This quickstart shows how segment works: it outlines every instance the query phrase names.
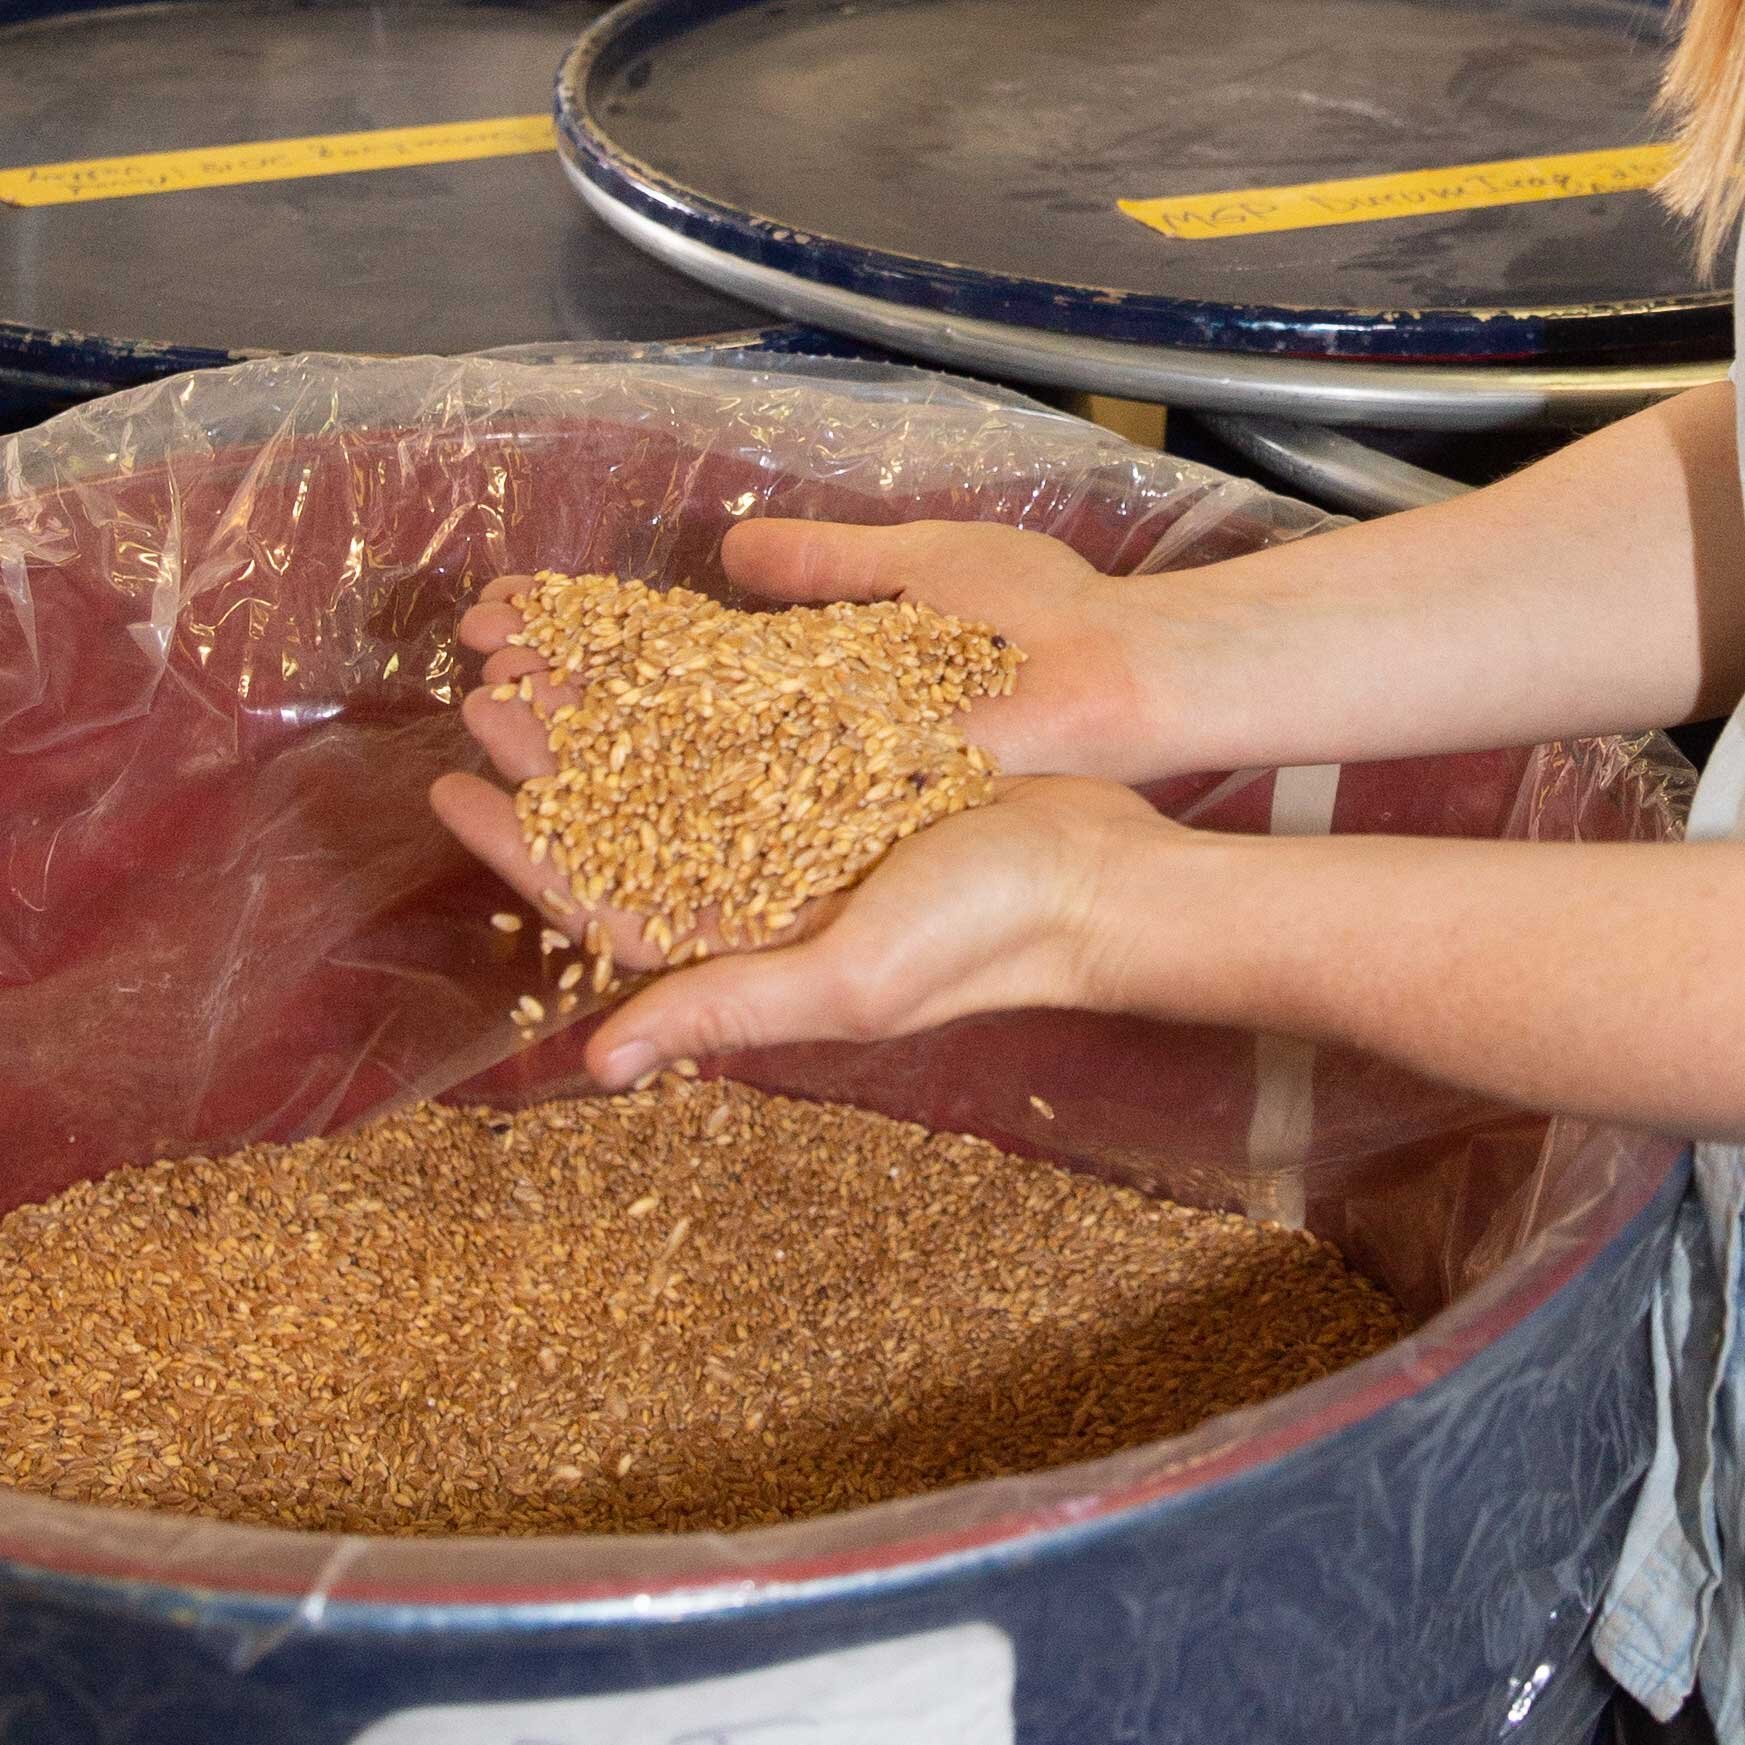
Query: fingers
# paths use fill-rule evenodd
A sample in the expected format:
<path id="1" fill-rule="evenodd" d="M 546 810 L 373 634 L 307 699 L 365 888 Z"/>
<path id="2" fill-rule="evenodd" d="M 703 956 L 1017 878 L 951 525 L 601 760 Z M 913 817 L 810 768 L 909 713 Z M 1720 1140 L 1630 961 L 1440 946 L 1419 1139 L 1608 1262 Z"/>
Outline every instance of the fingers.
<path id="1" fill-rule="evenodd" d="M 545 660 L 536 650 L 520 647 L 506 647 L 499 649 L 488 657 L 483 666 L 482 673 L 486 684 L 494 687 L 502 683 L 547 670 Z"/>
<path id="2" fill-rule="evenodd" d="M 553 882 L 550 872 L 535 866 L 530 862 L 511 798 L 482 777 L 457 773 L 441 776 L 430 788 L 430 803 L 437 816 L 466 849 L 490 867 L 532 906 L 553 917 L 553 924 L 562 928 L 562 921 L 542 895 Z"/>
<path id="3" fill-rule="evenodd" d="M 556 930 L 572 940 L 580 940 L 589 922 L 597 919 L 610 942 L 613 962 L 634 975 L 663 967 L 662 953 L 643 938 L 640 919 L 609 908 L 594 910 L 576 902 L 549 864 L 536 865 L 531 861 L 511 797 L 481 777 L 449 773 L 432 784 L 428 798 L 437 817 L 469 852 L 488 866 Z"/>
<path id="4" fill-rule="evenodd" d="M 551 774 L 557 766 L 548 744 L 548 730 L 527 705 L 517 699 L 497 701 L 489 688 L 472 691 L 461 705 L 465 724 L 503 778 L 517 785 L 536 776 Z"/>
<path id="5" fill-rule="evenodd" d="M 793 1042 L 838 1040 L 863 1036 L 869 1024 L 837 971 L 838 954 L 824 931 L 803 943 L 715 961 L 669 975 L 625 1003 L 602 1026 L 590 1042 L 586 1058 L 590 1073 L 609 1089 L 623 1088 L 657 1067 L 685 1057 L 698 1058 Z"/>
<path id="6" fill-rule="evenodd" d="M 725 536 L 721 561 L 730 581 L 749 591 L 785 601 L 878 600 L 910 595 L 950 611 L 967 588 L 969 605 L 986 607 L 990 589 L 1042 574 L 1081 578 L 1094 573 L 1090 565 L 1061 543 L 1043 534 L 992 522 L 922 521 L 879 526 L 762 518 L 739 523 Z"/>
<path id="7" fill-rule="evenodd" d="M 1082 987 L 1077 909 L 1086 901 L 1084 865 L 1101 865 L 1105 814 L 1111 811 L 1123 831 L 1153 815 L 1143 801 L 1123 791 L 1015 780 L 1001 783 L 1000 803 L 941 821 L 896 845 L 860 885 L 804 910 L 805 941 L 681 970 L 628 1001 L 591 1039 L 588 1070 L 609 1087 L 617 1088 L 670 1061 L 801 1042 L 882 1041 L 977 1013 L 1025 1006 L 1076 1006 Z"/>
<path id="8" fill-rule="evenodd" d="M 875 600 L 896 597 L 907 583 L 914 542 L 911 527 L 868 527 L 796 520 L 760 519 L 740 523 L 727 534 L 722 551 L 723 566 L 730 581 L 753 593 L 786 601 Z"/>
<path id="9" fill-rule="evenodd" d="M 456 631 L 463 646 L 488 654 L 502 648 L 511 634 L 521 629 L 523 621 L 520 613 L 507 603 L 487 601 L 492 589 L 487 589 L 478 604 L 473 605 L 461 617 Z"/>
<path id="10" fill-rule="evenodd" d="M 463 720 L 502 776 L 518 785 L 532 777 L 551 773 L 556 766 L 549 746 L 550 718 L 562 705 L 578 703 L 581 693 L 576 687 L 554 682 L 538 652 L 517 648 L 502 649 L 484 664 L 485 686 L 468 694 L 462 705 Z M 517 687 L 513 696 L 499 694 L 511 683 Z M 520 695 L 521 682 L 526 681 L 527 696 Z"/>

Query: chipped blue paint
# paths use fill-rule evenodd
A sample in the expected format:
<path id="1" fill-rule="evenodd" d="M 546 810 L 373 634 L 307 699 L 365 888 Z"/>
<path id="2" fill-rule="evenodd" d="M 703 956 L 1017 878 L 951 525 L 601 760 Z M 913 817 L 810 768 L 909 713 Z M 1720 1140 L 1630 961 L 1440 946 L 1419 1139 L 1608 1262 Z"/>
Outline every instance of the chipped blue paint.
<path id="1" fill-rule="evenodd" d="M 73 403 L 182 372 L 240 362 L 253 353 L 104 336 L 0 321 L 0 396 L 17 399 L 39 398 L 45 405 Z"/>

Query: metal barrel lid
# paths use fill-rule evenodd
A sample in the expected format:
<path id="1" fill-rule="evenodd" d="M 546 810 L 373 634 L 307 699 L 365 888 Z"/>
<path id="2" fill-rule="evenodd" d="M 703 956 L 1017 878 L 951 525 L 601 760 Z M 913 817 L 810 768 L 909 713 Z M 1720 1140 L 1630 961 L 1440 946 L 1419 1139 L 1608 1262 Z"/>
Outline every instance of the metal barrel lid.
<path id="1" fill-rule="evenodd" d="M 924 309 L 855 291 L 804 283 L 785 273 L 684 234 L 618 200 L 592 179 L 568 134 L 560 129 L 560 145 L 571 180 L 586 203 L 615 229 L 657 257 L 705 282 L 798 320 L 811 320 L 893 352 L 926 358 L 943 366 L 1043 386 L 1210 411 L 1402 430 L 1484 431 L 1542 425 L 1569 426 L 1615 418 L 1678 392 L 1726 379 L 1727 359 L 1591 366 L 1420 365 L 1256 356 L 1096 339 Z"/>
<path id="2" fill-rule="evenodd" d="M 733 288 L 787 312 L 841 326 L 846 293 L 934 317 L 934 332 L 967 320 L 1055 339 L 1269 359 L 1550 366 L 1717 358 L 1729 349 L 1729 294 L 1698 282 L 1686 238 L 1643 184 L 1665 9 L 1617 0 L 1235 0 L 1209 22 L 1189 0 L 1089 0 L 1048 8 L 1023 0 L 634 0 L 610 13 L 580 42 L 558 81 L 559 136 L 576 174 L 614 206 L 768 276 Z M 1381 178 L 1385 188 L 1340 189 L 1353 178 Z"/>
<path id="3" fill-rule="evenodd" d="M 606 6 L 566 0 L 191 0 L 92 7 L 80 0 L 17 0 L 0 14 L 0 194 L 0 313 L 0 405 L 15 419 L 126 385 L 265 352 L 456 353 L 517 343 L 573 339 L 672 340 L 737 333 L 745 343 L 803 346 L 803 336 L 648 259 L 576 205 L 551 150 L 548 115 L 552 73 L 565 51 Z M 401 136 L 381 131 L 435 129 L 442 160 L 322 175 L 346 151 L 382 162 Z M 165 191 L 96 199 L 63 197 L 83 179 L 109 189 L 154 184 Z M 79 164 L 39 178 L 51 202 L 9 170 Z M 194 165 L 147 156 L 194 150 Z"/>
<path id="4" fill-rule="evenodd" d="M 1261 479 L 1327 509 L 1362 516 L 1385 515 L 1444 501 L 1501 479 L 1544 458 L 1584 433 L 1578 430 L 1522 430 L 1479 434 L 1356 428 L 1343 430 L 1281 419 L 1213 414 L 1189 414 L 1170 423 L 1171 451 L 1233 471 L 1252 471 Z"/>

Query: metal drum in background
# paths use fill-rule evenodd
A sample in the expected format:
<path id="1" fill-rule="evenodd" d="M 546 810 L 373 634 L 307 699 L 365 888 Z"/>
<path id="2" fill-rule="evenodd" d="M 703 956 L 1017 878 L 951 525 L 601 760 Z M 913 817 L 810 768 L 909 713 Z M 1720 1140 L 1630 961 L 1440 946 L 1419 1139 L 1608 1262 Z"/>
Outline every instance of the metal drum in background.
<path id="1" fill-rule="evenodd" d="M 1210 33 L 1186 0 L 1100 0 L 1040 10 L 1020 0 L 928 0 L 901 6 L 838 5 L 834 0 L 632 0 L 590 30 L 564 65 L 557 93 L 559 146 L 577 189 L 596 212 L 651 253 L 726 292 L 904 352 L 1036 383 L 1177 405 L 1338 423 L 1471 429 L 1608 416 L 1719 375 L 1730 342 L 1729 295 L 1698 282 L 1684 238 L 1645 190 L 1194 240 L 1164 235 L 1121 209 L 1121 200 L 1248 190 L 1633 145 L 1648 138 L 1663 13 L 1614 1 L 1424 4 L 1420 0 L 1244 1 Z"/>
<path id="2" fill-rule="evenodd" d="M 82 399 L 182 371 L 269 352 L 456 353 L 526 342 L 578 340 L 668 341 L 729 334 L 775 349 L 817 349 L 828 341 L 803 336 L 650 260 L 577 206 L 544 138 L 511 154 L 55 204 L 0 207 L 0 428 L 18 427 Z M 553 70 L 576 36 L 607 10 L 598 0 L 190 0 L 93 8 L 81 0 L 23 0 L 5 8 L 0 29 L 0 169 L 527 116 L 542 135 Z"/>

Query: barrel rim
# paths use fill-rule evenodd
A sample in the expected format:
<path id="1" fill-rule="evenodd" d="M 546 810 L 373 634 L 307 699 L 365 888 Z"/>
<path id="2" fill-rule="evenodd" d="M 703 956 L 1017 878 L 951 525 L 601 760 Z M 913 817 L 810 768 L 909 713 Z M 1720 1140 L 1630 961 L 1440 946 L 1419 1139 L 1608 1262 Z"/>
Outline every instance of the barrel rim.
<path id="1" fill-rule="evenodd" d="M 50 393 L 71 402 L 151 384 L 187 372 L 304 354 L 263 350 L 233 350 L 140 338 L 112 337 L 0 320 L 0 393 Z M 664 340 L 542 340 L 492 350 L 590 348 L 676 360 L 723 351 L 761 351 L 775 355 L 812 354 L 831 357 L 844 348 L 840 339 L 798 324 L 775 321 L 763 325 L 714 331 Z"/>

